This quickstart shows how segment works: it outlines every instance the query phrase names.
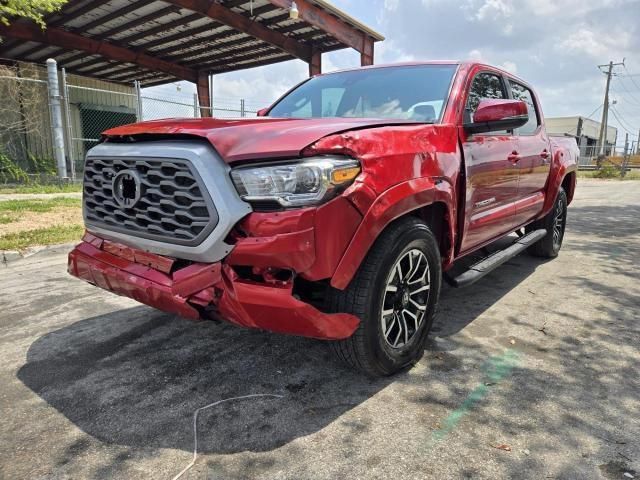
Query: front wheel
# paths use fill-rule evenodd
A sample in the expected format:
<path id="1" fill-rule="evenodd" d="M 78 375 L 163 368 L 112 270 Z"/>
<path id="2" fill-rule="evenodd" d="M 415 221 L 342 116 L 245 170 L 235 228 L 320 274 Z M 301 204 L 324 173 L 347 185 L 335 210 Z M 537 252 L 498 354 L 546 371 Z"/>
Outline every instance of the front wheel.
<path id="1" fill-rule="evenodd" d="M 415 218 L 404 218 L 395 222 L 382 233 L 364 260 L 355 276 L 345 290 L 329 289 L 328 306 L 332 311 L 350 313 L 359 317 L 361 322 L 355 333 L 350 338 L 332 343 L 334 351 L 343 362 L 371 376 L 386 376 L 416 362 L 422 357 L 425 342 L 433 321 L 441 286 L 441 259 L 436 239 L 426 224 Z"/>
<path id="2" fill-rule="evenodd" d="M 533 255 L 540 257 L 551 258 L 557 257 L 562 245 L 566 225 L 568 201 L 564 189 L 560 187 L 554 206 L 550 212 L 544 217 L 527 226 L 524 230 L 527 232 L 543 228 L 547 230 L 547 235 L 529 248 L 529 252 Z"/>

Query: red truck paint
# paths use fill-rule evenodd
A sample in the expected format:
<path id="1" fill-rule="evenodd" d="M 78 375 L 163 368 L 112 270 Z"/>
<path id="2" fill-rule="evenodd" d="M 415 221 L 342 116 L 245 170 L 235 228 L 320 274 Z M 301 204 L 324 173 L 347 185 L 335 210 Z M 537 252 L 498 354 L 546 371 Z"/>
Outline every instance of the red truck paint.
<path id="1" fill-rule="evenodd" d="M 194 264 L 168 274 L 109 252 L 127 251 L 135 256 L 141 252 L 100 239 L 87 232 L 82 241 L 69 255 L 68 272 L 75 276 L 117 294 L 129 297 L 147 305 L 194 320 L 201 319 L 201 308 L 215 303 L 220 316 L 236 325 L 324 339 L 340 339 L 349 337 L 358 326 L 359 319 L 349 314 L 326 314 L 292 296 L 292 282 L 280 282 L 267 285 L 240 279 L 229 265 L 213 264 Z M 164 262 L 164 257 L 157 256 L 157 262 Z"/>
<path id="2" fill-rule="evenodd" d="M 194 120 L 175 119 L 147 122 L 115 128 L 104 133 L 104 141 L 129 137 L 139 139 L 199 137 L 208 140 L 227 163 L 233 164 L 270 159 L 289 159 L 321 154 L 344 154 L 359 159 L 363 171 L 350 187 L 339 196 L 322 206 L 275 212 L 250 212 L 234 229 L 235 248 L 220 264 L 195 264 L 173 271 L 174 260 L 104 241 L 89 233 L 69 256 L 69 273 L 106 289 L 160 309 L 195 319 L 212 315 L 242 326 L 325 339 L 347 339 L 358 327 L 359 319 L 349 314 L 326 314 L 293 296 L 293 280 L 277 280 L 273 272 L 284 268 L 309 281 L 327 281 L 338 290 L 346 288 L 377 237 L 395 218 L 436 205 L 443 210 L 441 253 L 444 271 L 450 268 L 454 261 L 546 214 L 552 207 L 561 184 L 565 189 L 570 203 L 575 187 L 576 155 L 563 138 L 551 139 L 545 133 L 541 107 L 537 104 L 541 125 L 529 141 L 533 149 L 542 144 L 540 151 L 520 158 L 518 151 L 523 142 L 513 135 L 468 135 L 463 126 L 463 110 L 474 74 L 487 71 L 511 78 L 528 87 L 527 83 L 493 67 L 471 62 L 459 64 L 440 123 L 431 124 L 343 118 L 293 119 L 262 118 L 237 120 L 198 119 Z M 233 268 L 248 265 L 260 281 L 241 278 Z M 519 199 L 517 186 L 526 173 L 523 185 L 531 181 L 532 192 Z M 477 205 L 490 198 L 505 206 L 481 208 Z M 544 184 L 535 191 L 536 181 Z"/>
<path id="3" fill-rule="evenodd" d="M 346 131 L 378 125 L 389 125 L 389 120 L 380 120 L 349 118 L 333 119 L 329 118 L 301 119 L 259 118 L 237 120 L 208 118 L 196 119 L 172 119 L 151 121 L 117 127 L 103 133 L 108 137 L 145 135 L 164 136 L 188 135 L 207 138 L 226 162 L 231 164 L 256 158 L 265 159 L 290 158 L 299 156 L 302 149 L 319 138 L 340 131 Z"/>

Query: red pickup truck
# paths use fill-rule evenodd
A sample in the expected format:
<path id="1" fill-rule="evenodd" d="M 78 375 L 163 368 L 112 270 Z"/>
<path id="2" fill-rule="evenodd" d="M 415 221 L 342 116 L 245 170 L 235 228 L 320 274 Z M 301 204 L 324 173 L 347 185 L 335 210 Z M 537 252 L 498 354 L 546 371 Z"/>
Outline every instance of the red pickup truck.
<path id="1" fill-rule="evenodd" d="M 84 171 L 83 211 L 87 231 L 81 243 L 69 254 L 69 273 L 107 290 L 191 319 L 221 319 L 237 325 L 330 340 L 340 359 L 370 375 L 389 375 L 420 359 L 434 316 L 443 279 L 457 287 L 468 285 L 525 249 L 541 257 L 555 257 L 562 245 L 567 209 L 575 191 L 577 148 L 574 138 L 550 138 L 545 130 L 542 111 L 534 90 L 524 81 L 497 68 L 473 62 L 431 62 L 362 68 L 316 76 L 298 85 L 254 119 L 179 119 L 145 122 L 105 131 L 102 142 L 87 154 Z M 482 259 L 455 277 L 450 273 L 455 261 L 515 231 L 518 235 L 509 246 Z"/>

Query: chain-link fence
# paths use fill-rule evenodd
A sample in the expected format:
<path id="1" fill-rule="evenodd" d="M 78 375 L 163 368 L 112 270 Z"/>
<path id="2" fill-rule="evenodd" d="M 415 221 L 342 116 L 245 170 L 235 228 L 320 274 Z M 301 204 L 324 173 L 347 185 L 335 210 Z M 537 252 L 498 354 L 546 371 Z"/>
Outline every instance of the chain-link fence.
<path id="1" fill-rule="evenodd" d="M 245 100 L 246 99 L 215 99 L 212 114 L 209 114 L 211 108 L 208 106 L 201 106 L 195 94 L 191 100 L 183 96 L 175 96 L 167 95 L 164 99 L 154 95 L 148 95 L 142 92 L 140 96 L 141 110 L 140 112 L 142 120 L 149 120 L 178 117 L 183 118 L 197 118 L 205 115 L 222 118 L 239 118 L 255 116 L 259 108 L 258 103 Z"/>
<path id="2" fill-rule="evenodd" d="M 177 117 L 184 118 L 195 118 L 200 116 L 199 106 L 196 97 L 190 103 L 185 99 L 165 99 L 143 95 L 140 97 L 141 107 L 141 120 L 152 120 Z"/>
<path id="3" fill-rule="evenodd" d="M 66 88 L 63 93 L 64 107 L 64 123 L 66 127 L 67 147 L 67 155 L 70 160 L 71 176 L 75 177 L 77 173 L 81 172 L 84 159 L 87 151 L 98 143 L 102 132 L 108 129 L 122 125 L 136 122 L 138 118 L 137 94 L 125 90 L 119 91 L 78 85 L 80 79 L 72 77 L 68 79 L 63 77 L 63 84 Z"/>
<path id="4" fill-rule="evenodd" d="M 197 118 L 209 115 L 210 107 L 200 105 L 196 94 L 192 98 L 168 96 L 164 98 L 148 95 L 136 85 L 119 90 L 81 86 L 75 83 L 83 80 L 86 84 L 87 80 L 81 77 L 65 76 L 63 71 L 62 82 L 65 87 L 65 124 L 67 125 L 68 153 L 75 174 L 81 172 L 86 152 L 98 143 L 102 132 L 114 127 L 136 122 L 169 118 Z M 258 109 L 248 108 L 245 99 L 221 100 L 214 103 L 213 116 L 229 118 L 255 116 Z"/>
<path id="5" fill-rule="evenodd" d="M 50 111 L 46 107 L 49 103 L 48 86 L 42 69 L 30 64 L 17 66 L 8 66 L 0 65 L 0 183 L 25 181 L 29 173 L 38 175 L 56 174 L 54 159 Z"/>
<path id="6" fill-rule="evenodd" d="M 630 142 L 625 146 L 617 147 L 607 144 L 605 148 L 600 149 L 596 142 L 586 148 L 581 148 L 578 166 L 580 170 L 599 170 L 603 168 L 617 170 L 623 177 L 625 172 L 632 170 L 640 169 L 640 149 L 635 142 Z"/>
<path id="7" fill-rule="evenodd" d="M 235 118 L 254 116 L 263 105 L 243 99 L 215 99 L 213 107 L 199 105 L 197 96 L 154 94 L 141 89 L 136 85 L 120 85 L 81 76 L 67 75 L 63 69 L 59 74 L 59 82 L 64 144 L 68 176 L 74 178 L 81 177 L 84 160 L 87 151 L 98 143 L 102 132 L 110 128 L 140 121 L 167 118 L 196 118 L 204 116 Z M 26 181 L 30 175 L 56 176 L 56 167 L 52 115 L 52 105 L 46 67 L 27 63 L 19 63 L 15 66 L 0 66 L 0 183 L 15 183 Z"/>

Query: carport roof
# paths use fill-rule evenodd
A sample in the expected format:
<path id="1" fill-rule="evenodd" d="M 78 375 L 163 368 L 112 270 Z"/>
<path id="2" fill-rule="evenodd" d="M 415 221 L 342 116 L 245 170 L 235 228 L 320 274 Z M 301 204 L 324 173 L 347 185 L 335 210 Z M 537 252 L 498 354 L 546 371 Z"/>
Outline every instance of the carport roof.
<path id="1" fill-rule="evenodd" d="M 291 0 L 113 0 L 106 1 L 71 0 L 60 12 L 50 15 L 46 20 L 48 27 L 45 31 L 27 20 L 16 20 L 8 27 L 0 24 L 0 34 L 5 40 L 0 46 L 0 58 L 40 63 L 51 56 L 70 72 L 113 82 L 128 83 L 137 80 L 148 86 L 183 80 L 197 82 L 203 75 L 222 73 L 300 58 L 319 70 L 319 53 L 352 47 L 361 53 L 363 64 L 373 63 L 373 43 L 385 38 L 324 0 L 295 0 L 300 18 L 290 18 Z"/>

